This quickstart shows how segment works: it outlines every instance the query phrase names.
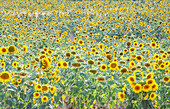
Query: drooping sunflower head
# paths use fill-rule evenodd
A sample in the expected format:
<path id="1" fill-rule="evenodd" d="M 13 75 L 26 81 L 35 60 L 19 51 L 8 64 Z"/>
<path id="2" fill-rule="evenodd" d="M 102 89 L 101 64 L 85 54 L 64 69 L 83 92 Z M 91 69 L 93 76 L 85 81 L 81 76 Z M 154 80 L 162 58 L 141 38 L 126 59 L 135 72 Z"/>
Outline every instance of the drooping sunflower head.
<path id="1" fill-rule="evenodd" d="M 12 46 L 9 46 L 8 51 L 10 54 L 14 54 L 16 50 L 14 45 L 10 45 Z"/>

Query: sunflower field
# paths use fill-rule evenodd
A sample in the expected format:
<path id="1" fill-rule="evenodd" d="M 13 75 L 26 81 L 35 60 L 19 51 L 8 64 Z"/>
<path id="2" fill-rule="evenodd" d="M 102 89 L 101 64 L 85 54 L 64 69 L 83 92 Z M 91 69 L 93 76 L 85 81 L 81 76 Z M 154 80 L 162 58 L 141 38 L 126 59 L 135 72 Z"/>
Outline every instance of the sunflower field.
<path id="1" fill-rule="evenodd" d="M 0 0 L 0 109 L 170 109 L 170 73 L 169 75 L 170 64 L 170 0 L 142 0 L 138 1 L 132 0 L 120 0 L 122 1 L 112 0 Z"/>

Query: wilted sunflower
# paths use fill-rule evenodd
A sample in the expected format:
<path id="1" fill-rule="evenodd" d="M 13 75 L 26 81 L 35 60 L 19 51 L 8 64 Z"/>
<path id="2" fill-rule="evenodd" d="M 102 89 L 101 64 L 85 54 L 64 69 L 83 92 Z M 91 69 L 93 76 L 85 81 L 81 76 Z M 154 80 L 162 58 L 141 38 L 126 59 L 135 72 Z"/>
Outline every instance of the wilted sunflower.
<path id="1" fill-rule="evenodd" d="M 107 69 L 107 65 L 103 64 L 101 65 L 100 66 L 100 70 L 102 71 L 106 71 Z"/>
<path id="2" fill-rule="evenodd" d="M 146 67 L 150 67 L 151 66 L 150 63 L 145 63 L 144 66 Z"/>
<path id="3" fill-rule="evenodd" d="M 95 70 L 91 69 L 92 70 L 88 71 L 94 74 L 97 73 L 97 70 L 93 69 Z"/>
<path id="4" fill-rule="evenodd" d="M 152 89 L 151 85 L 147 84 L 146 83 L 143 87 L 143 91 L 146 92 L 152 91 L 150 90 Z"/>
<path id="5" fill-rule="evenodd" d="M 43 96 L 42 98 L 41 96 L 41 101 L 43 102 L 47 102 L 48 101 L 48 97 L 47 96 Z"/>
<path id="6" fill-rule="evenodd" d="M 142 91 L 142 87 L 141 84 L 137 84 L 133 87 L 133 91 L 136 93 L 138 93 Z"/>
<path id="7" fill-rule="evenodd" d="M 7 71 L 3 71 L 5 72 L 1 72 L 0 75 L 0 81 L 4 83 L 8 82 L 9 80 L 10 82 L 11 77 L 10 73 Z"/>
<path id="8" fill-rule="evenodd" d="M 157 97 L 157 94 L 154 92 L 153 91 L 150 95 L 150 98 L 148 99 L 153 100 Z"/>
<path id="9" fill-rule="evenodd" d="M 70 58 L 71 56 L 72 55 L 68 52 L 65 54 L 67 58 Z"/>
<path id="10" fill-rule="evenodd" d="M 165 83 L 168 83 L 170 80 L 168 77 L 164 77 L 163 80 Z"/>
<path id="11" fill-rule="evenodd" d="M 88 60 L 88 62 L 87 63 L 91 65 L 95 64 L 94 63 L 94 61 L 92 60 Z"/>
<path id="12" fill-rule="evenodd" d="M 136 56 L 136 61 L 138 62 L 142 62 L 143 61 L 143 57 L 139 55 Z"/>
<path id="13" fill-rule="evenodd" d="M 98 77 L 98 79 L 97 80 L 101 82 L 104 82 L 104 78 L 102 77 Z"/>
<path id="14" fill-rule="evenodd" d="M 112 58 L 110 54 L 107 54 L 106 57 L 108 60 L 112 60 Z"/>
<path id="15" fill-rule="evenodd" d="M 77 68 L 81 67 L 81 64 L 77 63 L 72 63 L 71 67 L 72 66 Z"/>
<path id="16" fill-rule="evenodd" d="M 42 85 L 41 91 L 44 92 L 48 92 L 48 85 Z"/>
<path id="17" fill-rule="evenodd" d="M 120 101 L 124 101 L 125 99 L 125 94 L 121 92 L 118 92 L 118 96 Z"/>
<path id="18" fill-rule="evenodd" d="M 126 67 L 124 67 L 119 71 L 122 73 L 127 73 L 128 71 Z"/>
<path id="19" fill-rule="evenodd" d="M 1 47 L 0 49 L 0 53 L 4 55 L 5 54 L 7 54 L 8 50 L 6 47 Z"/>
<path id="20" fill-rule="evenodd" d="M 36 99 L 40 97 L 40 93 L 38 92 L 34 92 L 33 95 Z"/>
<path id="21" fill-rule="evenodd" d="M 14 54 L 16 50 L 14 45 L 10 45 L 12 46 L 9 46 L 8 51 L 10 54 Z"/>

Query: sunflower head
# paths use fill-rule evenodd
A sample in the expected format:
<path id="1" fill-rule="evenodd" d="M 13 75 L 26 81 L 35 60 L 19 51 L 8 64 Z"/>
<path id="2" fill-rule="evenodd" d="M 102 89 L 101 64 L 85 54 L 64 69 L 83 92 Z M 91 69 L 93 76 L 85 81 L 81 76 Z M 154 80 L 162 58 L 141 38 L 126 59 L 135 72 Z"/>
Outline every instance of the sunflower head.
<path id="1" fill-rule="evenodd" d="M 11 80 L 11 76 L 9 72 L 7 71 L 3 71 L 5 72 L 0 73 L 0 81 L 4 83 L 5 83 Z"/>
<path id="2" fill-rule="evenodd" d="M 125 94 L 121 92 L 118 92 L 118 97 L 120 101 L 124 101 L 125 99 Z"/>

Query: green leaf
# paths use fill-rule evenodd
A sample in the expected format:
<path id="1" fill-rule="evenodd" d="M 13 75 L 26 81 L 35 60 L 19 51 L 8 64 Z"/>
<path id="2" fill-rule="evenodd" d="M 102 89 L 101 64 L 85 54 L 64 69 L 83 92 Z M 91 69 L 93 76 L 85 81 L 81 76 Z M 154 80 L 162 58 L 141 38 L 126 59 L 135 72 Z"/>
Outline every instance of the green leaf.
<path id="1" fill-rule="evenodd" d="M 7 99 L 9 100 L 6 100 L 6 105 L 7 103 L 10 107 L 14 106 L 14 104 L 11 99 Z"/>

